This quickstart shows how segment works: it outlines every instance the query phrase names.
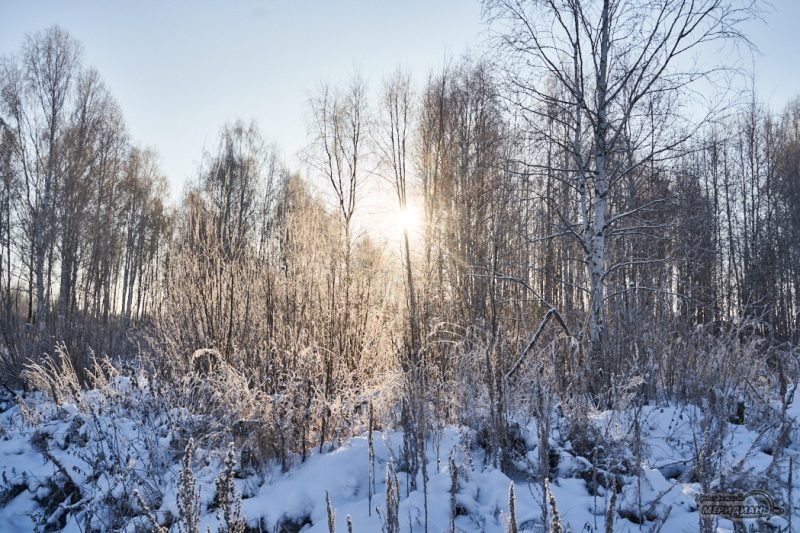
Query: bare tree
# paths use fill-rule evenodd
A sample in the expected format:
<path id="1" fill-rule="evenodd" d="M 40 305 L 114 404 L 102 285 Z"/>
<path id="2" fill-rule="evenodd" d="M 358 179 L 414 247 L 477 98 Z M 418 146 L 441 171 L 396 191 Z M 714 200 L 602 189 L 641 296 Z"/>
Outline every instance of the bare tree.
<path id="1" fill-rule="evenodd" d="M 412 185 L 408 177 L 410 138 L 412 129 L 413 99 L 410 76 L 399 70 L 383 83 L 380 132 L 376 140 L 386 167 L 390 170 L 388 179 L 395 191 L 400 211 L 405 213 L 409 208 L 409 192 Z M 421 343 L 419 317 L 414 282 L 408 226 L 404 226 L 402 230 L 403 244 L 403 263 L 406 281 L 409 334 L 410 338 L 409 349 L 411 366 L 416 364 Z"/>
<path id="2" fill-rule="evenodd" d="M 357 340 L 350 334 L 352 306 L 352 278 L 354 234 L 353 221 L 359 192 L 367 175 L 365 165 L 367 126 L 368 119 L 367 112 L 366 88 L 363 80 L 356 73 L 345 90 L 334 89 L 326 85 L 321 87 L 319 94 L 310 101 L 313 118 L 313 142 L 310 152 L 310 162 L 330 185 L 342 229 L 343 249 L 342 282 L 331 287 L 338 292 L 341 288 L 340 303 L 333 306 L 333 320 L 339 323 L 337 338 L 337 353 L 352 367 L 355 363 Z"/>
<path id="3" fill-rule="evenodd" d="M 615 190 L 632 174 L 646 172 L 649 164 L 675 157 L 699 123 L 680 115 L 674 103 L 696 82 L 710 79 L 717 68 L 694 66 L 687 55 L 721 41 L 744 40 L 737 27 L 754 13 L 753 2 L 720 0 L 668 0 L 643 4 L 626 0 L 583 2 L 575 0 L 488 0 L 485 4 L 494 28 L 513 102 L 527 119 L 527 126 L 550 141 L 565 147 L 571 157 L 564 168 L 559 167 L 579 198 L 580 220 L 565 219 L 565 229 L 583 248 L 589 295 L 588 331 L 591 355 L 598 369 L 602 368 L 606 315 L 606 283 L 614 265 L 609 264 L 608 236 L 620 222 L 665 200 L 656 199 L 627 211 L 611 211 L 610 202 Z M 550 138 L 537 119 L 555 107 L 571 134 L 570 138 Z M 540 82 L 547 75 L 555 82 L 555 90 L 549 89 Z"/>
<path id="4" fill-rule="evenodd" d="M 3 76 L 7 81 L 3 91 L 4 105 L 17 137 L 16 149 L 23 171 L 27 201 L 30 210 L 31 268 L 35 281 L 36 320 L 39 331 L 44 331 L 48 306 L 46 296 L 50 281 L 45 263 L 52 250 L 55 232 L 55 208 L 54 199 L 61 175 L 62 152 L 75 80 L 78 74 L 80 50 L 76 41 L 60 28 L 54 27 L 28 37 L 20 54 L 6 63 Z M 28 297 L 33 300 L 33 293 Z"/>

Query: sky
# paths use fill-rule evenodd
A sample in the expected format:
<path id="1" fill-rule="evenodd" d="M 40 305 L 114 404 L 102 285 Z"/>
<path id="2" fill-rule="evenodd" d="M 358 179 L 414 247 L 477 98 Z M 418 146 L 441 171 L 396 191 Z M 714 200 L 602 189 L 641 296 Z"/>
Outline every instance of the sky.
<path id="1" fill-rule="evenodd" d="M 174 193 L 196 173 L 204 148 L 214 148 L 221 125 L 234 119 L 256 120 L 266 140 L 276 143 L 289 163 L 296 161 L 296 153 L 307 145 L 308 97 L 323 81 L 344 82 L 357 68 L 369 84 L 375 87 L 399 65 L 422 77 L 447 55 L 461 55 L 482 30 L 479 3 L 467 0 L 372 2 L 357 0 L 317 1 L 90 1 L 32 1 L 0 0 L 0 55 L 18 49 L 26 34 L 57 23 L 82 43 L 85 63 L 97 69 L 119 103 L 134 141 L 155 149 Z"/>
<path id="2" fill-rule="evenodd" d="M 290 166 L 299 164 L 298 153 L 307 145 L 308 97 L 321 82 L 343 82 L 357 69 L 373 88 L 400 65 L 421 81 L 447 57 L 453 58 L 482 43 L 484 28 L 479 0 L 409 0 L 397 1 L 337 0 L 240 0 L 227 2 L 204 0 L 141 0 L 133 1 L 83 0 L 0 0 L 0 55 L 16 51 L 27 34 L 57 23 L 83 44 L 84 63 L 97 69 L 120 105 L 133 141 L 157 151 L 174 199 L 187 181 L 195 176 L 205 148 L 214 148 L 221 125 L 234 119 L 256 120 L 266 140 L 276 143 Z M 764 21 L 749 23 L 746 29 L 760 54 L 744 62 L 755 66 L 755 82 L 761 98 L 776 110 L 800 93 L 800 40 L 798 36 L 800 0 L 774 0 L 764 14 Z"/>

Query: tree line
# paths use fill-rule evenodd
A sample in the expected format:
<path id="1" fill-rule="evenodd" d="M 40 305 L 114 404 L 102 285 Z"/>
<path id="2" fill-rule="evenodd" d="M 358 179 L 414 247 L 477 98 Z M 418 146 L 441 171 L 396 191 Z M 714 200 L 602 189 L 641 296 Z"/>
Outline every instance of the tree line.
<path id="1" fill-rule="evenodd" d="M 735 28 L 752 14 L 747 3 L 668 0 L 643 7 L 629 2 L 535 2 L 494 0 L 484 3 L 496 44 L 489 55 L 451 61 L 416 85 L 408 72 L 396 71 L 372 89 L 357 74 L 345 84 L 320 86 L 309 100 L 308 176 L 289 169 L 253 123 L 227 123 L 178 203 L 170 206 L 156 156 L 129 140 L 120 111 L 96 72 L 82 64 L 79 44 L 58 27 L 32 35 L 2 63 L 0 174 L 0 287 L 4 379 L 14 382 L 24 364 L 64 342 L 77 368 L 85 368 L 91 350 L 120 357 L 147 350 L 167 355 L 158 360 L 168 374 L 178 361 L 206 374 L 225 364 L 245 374 L 248 388 L 270 398 L 276 453 L 299 452 L 347 434 L 379 391 L 385 403 L 399 402 L 398 422 L 409 428 L 407 448 L 418 454 L 432 423 L 459 420 L 501 429 L 485 433 L 500 463 L 509 451 L 507 413 L 521 405 L 545 411 L 553 397 L 589 397 L 595 405 L 614 405 L 624 385 L 644 399 L 697 398 L 719 374 L 733 348 L 708 365 L 715 341 L 759 346 L 724 372 L 733 377 L 745 364 L 785 387 L 800 321 L 800 101 L 776 113 L 756 102 L 707 117 L 693 108 L 689 86 L 715 73 L 686 67 L 684 54 L 741 37 Z M 360 225 L 368 185 L 387 186 L 397 211 L 417 205 L 423 219 L 419 236 L 404 228 L 399 244 L 384 239 Z"/>
<path id="2" fill-rule="evenodd" d="M 18 373 L 21 362 L 51 348 L 56 340 L 68 343 L 78 354 L 91 346 L 99 351 L 116 351 L 124 340 L 123 328 L 151 312 L 156 294 L 148 289 L 158 277 L 159 258 L 166 248 L 170 220 L 165 200 L 166 186 L 153 153 L 133 145 L 125 129 L 122 113 L 96 71 L 82 64 L 80 45 L 57 26 L 28 36 L 18 52 L 2 59 L 2 112 L 0 116 L 0 173 L 2 177 L 1 239 L 2 323 L 5 373 Z"/>

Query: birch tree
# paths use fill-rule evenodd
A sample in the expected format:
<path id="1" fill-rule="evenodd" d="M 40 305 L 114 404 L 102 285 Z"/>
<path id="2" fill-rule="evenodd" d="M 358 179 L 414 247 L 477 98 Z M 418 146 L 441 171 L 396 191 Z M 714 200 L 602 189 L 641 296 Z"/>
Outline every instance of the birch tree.
<path id="1" fill-rule="evenodd" d="M 570 156 L 561 173 L 579 199 L 579 219 L 564 219 L 565 233 L 578 241 L 583 251 L 589 293 L 587 326 L 590 356 L 597 370 L 604 366 L 604 341 L 606 326 L 606 282 L 615 265 L 609 264 L 608 237 L 624 220 L 665 200 L 656 199 L 627 211 L 613 211 L 609 202 L 615 190 L 633 173 L 647 172 L 650 165 L 676 156 L 704 118 L 697 120 L 681 113 L 677 104 L 692 86 L 711 80 L 721 67 L 695 65 L 691 56 L 702 49 L 708 51 L 727 41 L 743 41 L 739 25 L 754 14 L 754 2 L 747 0 L 662 0 L 644 3 L 627 0 L 486 0 L 485 7 L 495 30 L 501 64 L 517 111 L 526 118 L 526 126 L 540 136 L 564 147 Z M 549 137 L 539 120 L 551 108 L 558 109 L 570 134 L 567 139 Z M 542 83 L 547 77 L 555 81 L 555 90 Z"/>
<path id="2" fill-rule="evenodd" d="M 16 137 L 16 156 L 21 163 L 30 227 L 30 266 L 29 301 L 35 301 L 35 319 L 39 332 L 45 328 L 48 308 L 47 293 L 50 281 L 46 261 L 51 254 L 55 236 L 55 196 L 62 170 L 61 155 L 75 80 L 78 74 L 80 52 L 78 43 L 59 27 L 52 27 L 44 31 L 28 37 L 20 53 L 6 61 L 3 74 L 6 81 L 3 91 L 3 103 Z"/>

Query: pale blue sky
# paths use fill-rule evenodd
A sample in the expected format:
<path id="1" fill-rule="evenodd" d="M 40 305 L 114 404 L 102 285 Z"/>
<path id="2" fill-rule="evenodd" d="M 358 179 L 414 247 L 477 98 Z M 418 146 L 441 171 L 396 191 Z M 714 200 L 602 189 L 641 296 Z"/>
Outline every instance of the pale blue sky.
<path id="1" fill-rule="evenodd" d="M 276 142 L 290 163 L 295 162 L 295 155 L 306 143 L 307 96 L 322 80 L 338 81 L 346 78 L 356 66 L 373 87 L 400 64 L 412 72 L 420 80 L 447 55 L 458 56 L 481 39 L 480 3 L 476 0 L 330 1 L 279 0 L 215 1 L 120 1 L 86 0 L 62 1 L 0 0 L 0 55 L 17 50 L 25 34 L 58 23 L 83 44 L 85 63 L 96 67 L 120 104 L 134 141 L 155 149 L 175 195 L 195 172 L 204 147 L 213 145 L 221 124 L 234 118 L 255 119 L 268 140 Z M 752 23 L 748 33 L 763 54 L 755 60 L 757 85 L 763 99 L 776 109 L 800 92 L 800 0 L 775 0 L 765 16 L 766 23 Z"/>

